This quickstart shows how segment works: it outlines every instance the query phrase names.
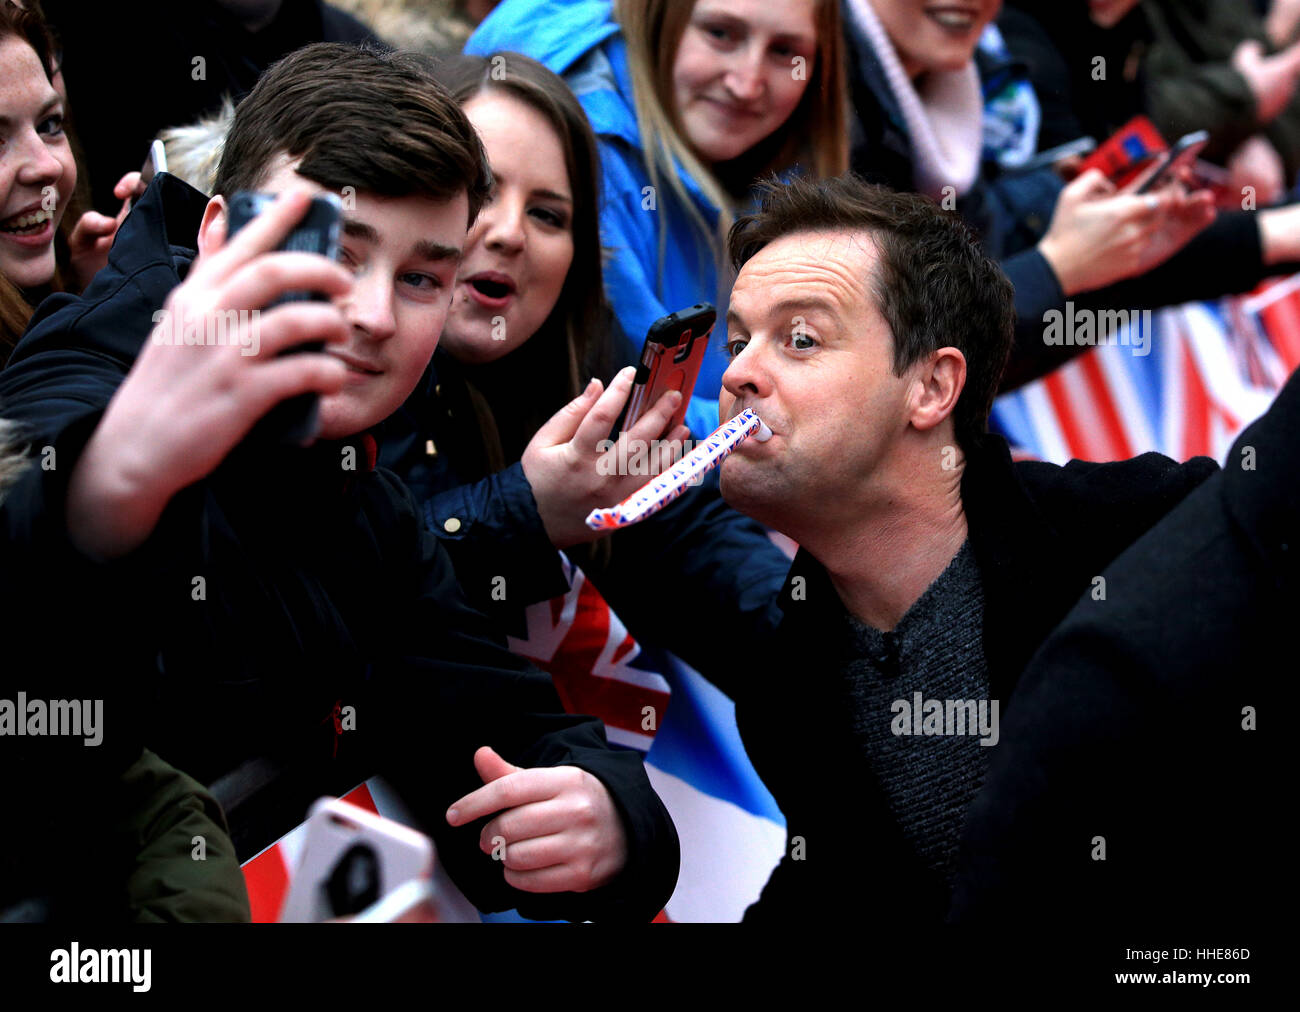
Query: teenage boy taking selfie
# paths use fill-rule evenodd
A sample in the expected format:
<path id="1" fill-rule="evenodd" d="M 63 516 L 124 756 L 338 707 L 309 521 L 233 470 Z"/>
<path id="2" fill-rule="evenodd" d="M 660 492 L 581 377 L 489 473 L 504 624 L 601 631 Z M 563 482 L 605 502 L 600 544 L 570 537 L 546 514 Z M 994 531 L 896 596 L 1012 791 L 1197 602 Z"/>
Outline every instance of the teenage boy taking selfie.
<path id="1" fill-rule="evenodd" d="M 392 783 L 439 847 L 439 860 L 476 906 L 550 919 L 652 918 L 673 891 L 679 862 L 676 832 L 636 753 L 610 749 L 598 720 L 565 714 L 548 678 L 489 637 L 485 621 L 465 604 L 447 556 L 423 530 L 415 502 L 393 475 L 374 468 L 375 444 L 367 432 L 401 405 L 422 376 L 440 337 L 467 231 L 492 186 L 481 147 L 465 116 L 416 58 L 334 44 L 299 49 L 271 68 L 237 110 L 211 200 L 165 173 L 157 177 L 119 232 L 107 266 L 81 296 L 46 301 L 0 377 L 0 401 L 34 446 L 55 447 L 58 468 L 30 471 L 10 495 L 9 508 L 62 519 L 71 550 L 115 574 L 113 585 L 132 602 L 133 626 L 122 631 L 135 665 L 112 677 L 144 679 L 152 696 L 149 747 L 205 783 L 254 756 L 270 753 L 365 754 Z M 342 198 L 341 264 L 314 253 L 276 251 L 317 195 L 327 190 Z M 319 396 L 316 442 L 305 448 L 248 435 L 273 406 L 302 394 Z M 236 235 L 228 235 L 229 199 L 247 189 L 279 197 Z M 339 703 L 353 706 L 355 730 L 335 731 Z M 287 293 L 304 291 L 329 298 L 270 306 Z M 185 343 L 185 334 L 221 333 L 220 341 Z"/>

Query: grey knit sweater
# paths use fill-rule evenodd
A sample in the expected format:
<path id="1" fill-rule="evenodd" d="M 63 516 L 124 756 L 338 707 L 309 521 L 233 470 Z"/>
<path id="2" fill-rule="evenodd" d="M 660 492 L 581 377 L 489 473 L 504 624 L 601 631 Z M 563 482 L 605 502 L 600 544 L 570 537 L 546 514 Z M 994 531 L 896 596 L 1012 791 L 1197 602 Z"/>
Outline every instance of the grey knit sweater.
<path id="1" fill-rule="evenodd" d="M 966 809 L 982 783 L 992 748 L 982 746 L 978 723 L 964 734 L 919 734 L 922 716 L 911 717 L 919 696 L 925 701 L 969 700 L 985 702 L 985 714 L 993 713 L 988 703 L 989 686 L 982 641 L 984 603 L 979 570 L 967 541 L 942 573 L 905 614 L 893 631 L 885 634 L 845 614 L 848 630 L 843 686 L 852 715 L 853 732 L 903 832 L 925 864 L 951 886 L 955 870 L 955 858 Z"/>

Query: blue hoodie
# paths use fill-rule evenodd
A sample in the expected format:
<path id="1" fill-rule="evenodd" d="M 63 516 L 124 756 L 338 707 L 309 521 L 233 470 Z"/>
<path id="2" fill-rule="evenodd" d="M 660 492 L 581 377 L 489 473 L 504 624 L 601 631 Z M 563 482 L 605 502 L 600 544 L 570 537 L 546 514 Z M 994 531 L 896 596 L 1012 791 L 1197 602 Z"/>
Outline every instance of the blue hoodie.
<path id="1" fill-rule="evenodd" d="M 482 23 L 466 45 L 466 53 L 485 56 L 506 50 L 531 56 L 564 79 L 574 91 L 591 122 L 598 143 L 602 174 L 601 239 L 610 252 L 604 271 L 606 292 L 622 330 L 635 345 L 634 356 L 639 357 L 641 339 L 657 318 L 701 301 L 719 303 L 717 272 L 711 249 L 666 180 L 653 192 L 639 135 L 625 42 L 612 13 L 612 0 L 504 0 Z M 716 398 L 727 362 L 723 349 L 725 328 L 717 326 L 686 420 L 698 437 L 717 426 L 716 402 L 701 398 Z M 678 166 L 678 174 L 704 221 L 715 224 L 720 211 L 700 189 L 698 183 Z M 667 229 L 663 276 L 657 284 L 660 229 Z M 720 320 L 726 308 L 719 304 Z"/>

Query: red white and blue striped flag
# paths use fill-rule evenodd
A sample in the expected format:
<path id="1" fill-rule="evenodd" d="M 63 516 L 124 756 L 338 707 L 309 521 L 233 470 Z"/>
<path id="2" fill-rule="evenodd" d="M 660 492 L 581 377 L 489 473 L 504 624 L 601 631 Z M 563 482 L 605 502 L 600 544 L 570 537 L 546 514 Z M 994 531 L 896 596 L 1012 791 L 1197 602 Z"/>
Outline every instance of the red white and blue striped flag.
<path id="1" fill-rule="evenodd" d="M 657 921 L 737 921 L 758 895 L 784 851 L 784 821 L 775 802 L 754 772 L 740 742 L 730 700 L 677 658 L 663 652 L 643 650 L 579 568 L 564 560 L 571 589 L 563 596 L 526 608 L 524 636 L 508 639 L 509 648 L 550 673 L 566 711 L 594 715 L 604 722 L 610 744 L 642 753 L 651 782 L 672 815 L 682 844 L 681 871 L 676 889 Z M 306 829 L 300 826 L 243 865 L 255 922 L 276 920 Z M 387 817 L 407 822 L 405 810 L 379 777 L 371 779 L 344 798 Z M 483 916 L 490 921 L 519 919 L 513 914 Z M 455 892 L 448 882 L 439 883 L 444 895 Z"/>
<path id="2" fill-rule="evenodd" d="M 1007 438 L 1018 454 L 1062 464 L 1072 458 L 1099 461 L 1123 459 L 1152 450 L 1180 460 L 1203 454 L 1222 461 L 1237 433 L 1264 412 L 1300 358 L 1300 279 L 1299 275 L 1267 285 L 1251 295 L 1173 307 L 1147 314 L 1133 314 L 1133 321 L 1118 331 L 1114 343 L 1096 347 L 1046 377 L 996 399 L 990 427 Z M 1144 328 L 1141 334 L 1126 333 L 1129 327 Z"/>

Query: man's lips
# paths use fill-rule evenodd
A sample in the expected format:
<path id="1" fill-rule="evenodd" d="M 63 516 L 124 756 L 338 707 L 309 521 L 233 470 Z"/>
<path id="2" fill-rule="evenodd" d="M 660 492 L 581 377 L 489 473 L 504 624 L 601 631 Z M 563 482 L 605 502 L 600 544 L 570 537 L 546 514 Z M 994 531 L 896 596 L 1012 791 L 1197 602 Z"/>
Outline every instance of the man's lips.
<path id="1" fill-rule="evenodd" d="M 764 443 L 771 439 L 776 433 L 757 409 L 752 409 L 760 421 L 760 429 L 741 444 L 741 449 L 747 443 L 751 442 Z M 737 417 L 746 410 L 747 406 L 738 406 L 729 417 L 728 421 Z"/>
<path id="2" fill-rule="evenodd" d="M 353 356 L 338 352 L 329 352 L 344 363 L 351 373 L 367 376 L 380 375 L 384 370 Z"/>

